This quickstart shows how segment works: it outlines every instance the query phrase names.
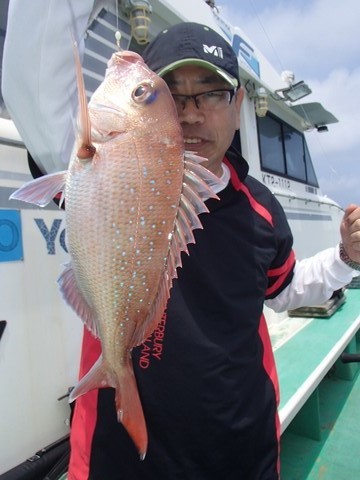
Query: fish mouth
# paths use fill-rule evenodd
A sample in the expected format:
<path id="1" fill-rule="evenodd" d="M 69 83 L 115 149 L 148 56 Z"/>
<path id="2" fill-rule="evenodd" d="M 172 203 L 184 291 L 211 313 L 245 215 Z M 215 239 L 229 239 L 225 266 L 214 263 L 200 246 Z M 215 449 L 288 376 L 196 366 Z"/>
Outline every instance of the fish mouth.
<path id="1" fill-rule="evenodd" d="M 115 107 L 94 102 L 91 101 L 89 104 L 89 110 L 95 110 L 96 112 L 107 113 L 111 113 L 123 117 L 122 111 Z"/>
<path id="2" fill-rule="evenodd" d="M 92 141 L 100 143 L 104 143 L 124 133 L 124 130 L 106 130 L 102 127 L 96 127 L 92 122 L 91 129 L 91 137 Z M 123 112 L 116 108 L 111 106 L 92 102 L 89 105 L 89 112 L 93 111 L 97 118 L 99 113 L 105 114 L 109 114 L 114 115 L 119 118 L 123 118 L 124 116 Z"/>
<path id="3" fill-rule="evenodd" d="M 136 63 L 140 62 L 144 63 L 144 61 L 142 57 L 138 54 L 137 53 L 132 51 L 125 50 L 123 51 L 115 52 L 110 60 L 110 65 L 113 65 L 118 63 L 122 61 L 125 61 L 129 63 Z"/>

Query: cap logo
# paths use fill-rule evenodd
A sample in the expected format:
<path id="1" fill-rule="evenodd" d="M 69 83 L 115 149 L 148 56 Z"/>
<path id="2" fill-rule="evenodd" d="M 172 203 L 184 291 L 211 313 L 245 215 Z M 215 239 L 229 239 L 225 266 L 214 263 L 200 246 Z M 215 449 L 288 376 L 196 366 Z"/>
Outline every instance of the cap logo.
<path id="1" fill-rule="evenodd" d="M 203 47 L 204 53 L 211 54 L 217 57 L 222 58 L 223 58 L 223 51 L 221 47 L 213 46 L 208 46 L 204 44 L 203 43 Z"/>

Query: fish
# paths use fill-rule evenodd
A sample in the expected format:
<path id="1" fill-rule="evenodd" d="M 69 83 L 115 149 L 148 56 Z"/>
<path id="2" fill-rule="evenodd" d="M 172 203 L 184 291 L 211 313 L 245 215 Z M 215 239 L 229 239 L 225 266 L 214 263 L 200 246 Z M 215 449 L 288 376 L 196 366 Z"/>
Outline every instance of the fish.
<path id="1" fill-rule="evenodd" d="M 204 167 L 205 159 L 185 150 L 182 131 L 172 97 L 165 81 L 149 69 L 139 54 L 129 51 L 119 51 L 114 53 L 108 62 L 104 79 L 87 103 L 79 56 L 75 55 L 79 100 L 78 131 L 68 169 L 35 179 L 20 188 L 9 197 L 45 207 L 60 191 L 65 202 L 66 228 L 66 243 L 70 258 L 58 280 L 60 290 L 65 300 L 74 310 L 94 336 L 100 339 L 102 352 L 98 360 L 71 392 L 70 402 L 92 389 L 111 387 L 115 389 L 115 405 L 118 421 L 122 423 L 135 444 L 141 459 L 145 458 L 148 445 L 148 434 L 131 358 L 132 349 L 144 342 L 157 326 L 166 308 L 173 282 L 182 263 L 181 252 L 189 253 L 188 244 L 196 242 L 192 231 L 203 227 L 199 215 L 208 211 L 205 201 L 209 198 L 218 198 L 215 191 L 223 187 L 220 179 Z"/>

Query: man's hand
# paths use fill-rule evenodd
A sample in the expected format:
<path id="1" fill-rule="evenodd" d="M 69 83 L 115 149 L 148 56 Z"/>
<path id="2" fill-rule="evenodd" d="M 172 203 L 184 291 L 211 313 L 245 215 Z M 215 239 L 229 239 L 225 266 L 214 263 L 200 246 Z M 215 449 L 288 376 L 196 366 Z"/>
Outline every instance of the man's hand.
<path id="1" fill-rule="evenodd" d="M 350 259 L 355 262 L 360 263 L 360 206 L 352 204 L 346 208 L 344 216 L 341 223 L 340 229 L 342 240 L 343 245 L 346 252 Z"/>

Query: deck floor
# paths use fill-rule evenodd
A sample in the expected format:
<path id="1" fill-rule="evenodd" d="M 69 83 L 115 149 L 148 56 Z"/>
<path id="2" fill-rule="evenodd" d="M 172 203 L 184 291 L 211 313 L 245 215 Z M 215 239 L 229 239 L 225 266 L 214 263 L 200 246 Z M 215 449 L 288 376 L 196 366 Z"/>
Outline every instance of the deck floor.
<path id="1" fill-rule="evenodd" d="M 313 440 L 285 431 L 281 440 L 281 480 L 344 480 L 360 478 L 360 377 L 359 372 L 353 381 L 338 379 L 331 371 L 320 385 L 321 437 L 320 441 Z"/>

